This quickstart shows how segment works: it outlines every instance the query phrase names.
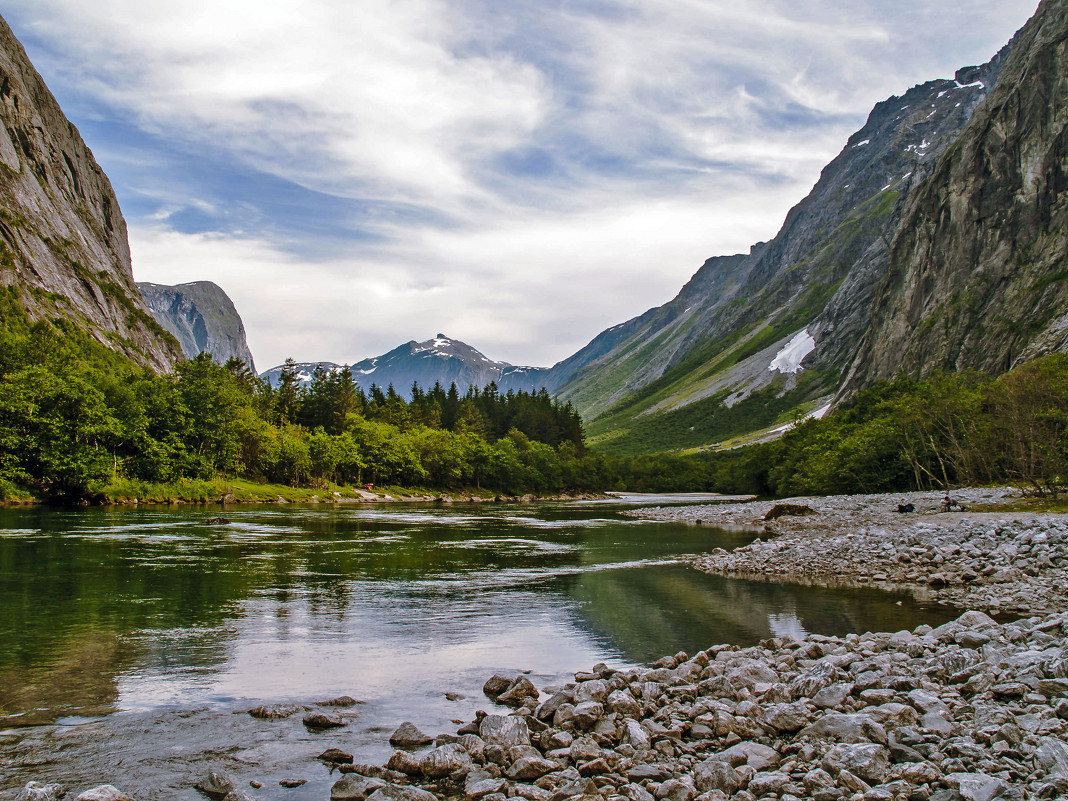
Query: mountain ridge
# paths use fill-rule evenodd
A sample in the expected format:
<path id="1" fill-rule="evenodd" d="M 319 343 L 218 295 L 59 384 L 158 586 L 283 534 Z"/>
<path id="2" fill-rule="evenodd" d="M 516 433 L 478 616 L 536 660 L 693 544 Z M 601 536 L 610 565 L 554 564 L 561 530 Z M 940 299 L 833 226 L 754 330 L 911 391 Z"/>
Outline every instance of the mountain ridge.
<path id="1" fill-rule="evenodd" d="M 494 381 L 501 391 L 516 390 L 536 391 L 541 388 L 540 377 L 547 368 L 520 366 L 492 360 L 470 345 L 440 333 L 433 338 L 422 342 L 411 340 L 379 356 L 362 359 L 349 365 L 354 379 L 364 391 L 375 385 L 384 389 L 391 385 L 398 393 L 407 394 L 414 382 L 427 389 L 438 383 L 445 387 L 455 382 L 462 393 L 470 386 L 483 387 Z M 341 370 L 343 366 L 332 362 L 294 362 L 290 369 L 297 369 L 298 384 L 306 385 L 311 382 L 317 366 L 329 371 Z M 277 387 L 284 365 L 278 365 L 259 375 Z"/>
<path id="2" fill-rule="evenodd" d="M 210 281 L 195 281 L 172 286 L 145 282 L 135 283 L 154 318 L 179 341 L 185 358 L 190 359 L 203 352 L 209 353 L 222 364 L 232 357 L 244 361 L 255 374 L 254 359 L 248 346 L 243 322 L 231 299 L 220 286 Z"/>

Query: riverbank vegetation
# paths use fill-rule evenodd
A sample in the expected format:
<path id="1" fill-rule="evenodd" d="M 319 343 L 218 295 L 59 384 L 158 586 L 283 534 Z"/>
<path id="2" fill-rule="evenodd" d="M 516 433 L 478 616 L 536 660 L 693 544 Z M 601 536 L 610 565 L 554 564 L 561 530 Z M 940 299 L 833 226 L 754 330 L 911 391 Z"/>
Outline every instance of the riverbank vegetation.
<path id="1" fill-rule="evenodd" d="M 410 402 L 391 388 L 360 391 L 348 370 L 316 373 L 307 387 L 301 386 L 291 363 L 276 388 L 258 379 L 238 359 L 221 366 L 206 355 L 177 364 L 172 374 L 160 376 L 137 368 L 101 344 L 60 322 L 28 321 L 12 289 L 0 293 L 0 497 L 14 501 L 30 496 L 60 500 L 82 500 L 129 493 L 130 487 L 183 487 L 196 497 L 221 478 L 243 478 L 253 482 L 315 489 L 366 483 L 443 488 L 471 487 L 511 494 L 602 490 L 614 482 L 604 457 L 586 449 L 579 414 L 544 393 L 498 392 L 494 385 L 462 395 L 453 387 L 414 388 Z"/>
<path id="2" fill-rule="evenodd" d="M 365 484 L 521 495 L 614 490 L 649 491 L 707 491 L 774 496 L 888 492 L 1014 482 L 1043 497 L 1060 495 L 1068 477 L 1068 355 L 1053 355 L 1022 365 L 996 379 L 979 373 L 947 373 L 922 382 L 904 378 L 865 389 L 825 419 L 801 421 L 779 440 L 723 452 L 611 456 L 586 447 L 582 421 L 572 407 L 541 393 L 498 392 L 494 384 L 460 394 L 455 387 L 411 388 L 409 400 L 390 387 L 361 391 L 348 370 L 318 371 L 304 387 L 290 362 L 276 388 L 258 379 L 237 359 L 222 366 L 205 355 L 179 363 L 169 376 L 141 369 L 65 322 L 29 321 L 11 287 L 0 292 L 0 500 L 86 500 L 122 497 L 210 497 L 221 486 L 244 480 L 252 500 L 281 487 L 333 493 Z"/>
<path id="3" fill-rule="evenodd" d="M 775 496 L 894 492 L 1006 483 L 1022 486 L 1038 496 L 1058 497 L 1068 481 L 1068 355 L 1056 354 L 1020 366 L 995 379 L 983 373 L 944 373 L 923 382 L 902 378 L 865 389 L 827 418 L 802 421 L 776 441 L 698 458 L 710 489 Z"/>

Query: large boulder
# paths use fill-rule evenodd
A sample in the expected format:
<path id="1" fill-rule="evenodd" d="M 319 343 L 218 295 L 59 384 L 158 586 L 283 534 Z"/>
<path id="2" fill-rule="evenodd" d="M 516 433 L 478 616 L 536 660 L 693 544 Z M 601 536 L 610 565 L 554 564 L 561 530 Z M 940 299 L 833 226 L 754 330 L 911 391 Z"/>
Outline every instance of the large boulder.
<path id="1" fill-rule="evenodd" d="M 473 764 L 470 756 L 460 743 L 448 743 L 425 753 L 420 762 L 420 768 L 423 774 L 430 778 L 442 778 L 457 771 L 469 770 Z"/>
<path id="2" fill-rule="evenodd" d="M 518 758 L 505 772 L 508 777 L 517 781 L 533 781 L 547 774 L 560 770 L 560 764 L 539 756 L 529 755 Z"/>
<path id="3" fill-rule="evenodd" d="M 488 715 L 481 720 L 479 727 L 479 735 L 488 744 L 498 745 L 505 749 L 518 745 L 531 745 L 530 733 L 527 723 L 521 717 L 511 716 Z"/>
<path id="4" fill-rule="evenodd" d="M 822 767 L 829 772 L 836 775 L 846 770 L 874 785 L 883 783 L 889 764 L 889 752 L 883 745 L 870 743 L 868 744 L 840 744 L 831 748 L 825 755 L 822 762 Z"/>
<path id="5" fill-rule="evenodd" d="M 404 721 L 392 734 L 389 739 L 390 744 L 396 748 L 407 749 L 416 748 L 433 743 L 433 738 L 420 730 L 415 724 L 409 721 Z"/>
<path id="6" fill-rule="evenodd" d="M 213 799 L 221 799 L 236 788 L 234 783 L 227 775 L 213 771 L 209 771 L 208 773 L 195 783 L 194 787 Z"/>
<path id="7" fill-rule="evenodd" d="M 132 801 L 132 799 L 120 790 L 109 784 L 105 784 L 90 789 L 83 792 L 76 797 L 75 801 Z"/>
<path id="8" fill-rule="evenodd" d="M 802 735 L 831 739 L 846 743 L 858 743 L 871 742 L 886 744 L 888 740 L 885 729 L 871 717 L 865 714 L 827 713 L 821 718 L 801 731 Z"/>
<path id="9" fill-rule="evenodd" d="M 386 785 L 384 781 L 378 779 L 357 774 L 347 774 L 340 779 L 332 786 L 330 795 L 331 801 L 363 801 L 377 790 Z"/>
<path id="10" fill-rule="evenodd" d="M 407 786 L 403 787 L 391 784 L 387 784 L 377 790 L 368 797 L 367 801 L 437 801 L 436 795 L 419 788 Z"/>
<path id="11" fill-rule="evenodd" d="M 694 783 L 697 789 L 702 792 L 720 791 L 732 796 L 743 785 L 743 777 L 728 761 L 714 757 L 698 764 L 694 769 Z"/>
<path id="12" fill-rule="evenodd" d="M 33 781 L 29 781 L 16 797 L 16 801 L 59 801 L 66 792 L 64 786 L 57 783 L 49 784 Z"/>

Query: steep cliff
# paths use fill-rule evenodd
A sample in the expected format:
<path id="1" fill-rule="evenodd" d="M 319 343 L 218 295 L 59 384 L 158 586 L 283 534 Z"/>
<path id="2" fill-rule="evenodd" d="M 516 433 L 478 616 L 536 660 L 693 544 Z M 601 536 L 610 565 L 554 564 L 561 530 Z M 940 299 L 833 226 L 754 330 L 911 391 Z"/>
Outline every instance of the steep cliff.
<path id="1" fill-rule="evenodd" d="M 141 282 L 136 284 L 154 318 L 177 339 L 186 358 L 192 358 L 203 352 L 209 353 L 221 364 L 233 357 L 242 360 L 255 372 L 253 357 L 247 343 L 244 325 L 231 299 L 219 286 L 209 281 L 200 281 L 173 286 Z"/>
<path id="2" fill-rule="evenodd" d="M 622 452 L 697 446 L 770 424 L 781 414 L 795 408 L 812 410 L 837 389 L 840 373 L 852 362 L 859 339 L 870 324 L 871 298 L 886 272 L 891 242 L 900 225 L 904 200 L 934 169 L 939 157 L 951 147 L 996 80 L 1011 44 L 985 65 L 959 70 L 954 78 L 931 81 L 877 104 L 863 127 L 850 137 L 843 150 L 824 170 L 810 194 L 790 211 L 777 237 L 745 254 L 709 259 L 673 301 L 600 334 L 585 349 L 555 366 L 543 378 L 550 390 L 573 403 L 588 420 L 595 443 Z"/>
<path id="3" fill-rule="evenodd" d="M 32 319 L 64 319 L 84 330 L 100 342 L 143 365 L 165 371 L 181 354 L 177 342 L 151 317 L 133 281 L 126 226 L 112 187 L 74 126 L 66 118 L 5 21 L 0 19 L 0 194 L 0 285 L 17 288 L 22 305 Z"/>
<path id="4" fill-rule="evenodd" d="M 927 181 L 910 197 L 890 253 L 889 266 L 874 295 L 871 324 L 851 362 L 842 394 L 900 372 L 920 377 L 938 370 L 976 369 L 996 373 L 1048 352 L 1068 350 L 1068 0 L 1044 0 L 1035 16 L 1023 28 L 986 103 L 982 105 Z"/>

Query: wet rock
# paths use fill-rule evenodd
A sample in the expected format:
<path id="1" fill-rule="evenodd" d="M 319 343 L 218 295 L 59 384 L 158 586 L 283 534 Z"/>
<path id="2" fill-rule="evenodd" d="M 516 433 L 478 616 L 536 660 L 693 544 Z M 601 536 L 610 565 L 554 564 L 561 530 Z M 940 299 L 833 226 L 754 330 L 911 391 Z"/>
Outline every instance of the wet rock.
<path id="1" fill-rule="evenodd" d="M 465 771 L 470 769 L 472 765 L 471 757 L 460 743 L 450 743 L 431 750 L 423 756 L 420 762 L 421 773 L 430 778 L 441 778 L 457 771 Z"/>
<path id="2" fill-rule="evenodd" d="M 132 801 L 132 799 L 120 790 L 109 784 L 105 784 L 90 789 L 83 792 L 76 797 L 75 801 Z"/>
<path id="3" fill-rule="evenodd" d="M 484 683 L 483 690 L 484 694 L 495 701 L 502 693 L 506 692 L 515 680 L 499 674 L 494 674 Z"/>
<path id="4" fill-rule="evenodd" d="M 15 797 L 16 801 L 57 801 L 65 795 L 66 791 L 63 785 L 56 783 L 48 784 L 35 781 L 30 781 L 24 787 Z"/>
<path id="5" fill-rule="evenodd" d="M 318 703 L 321 706 L 335 707 L 342 708 L 349 708 L 360 703 L 362 703 L 348 695 L 344 695 L 324 701 Z"/>
<path id="6" fill-rule="evenodd" d="M 259 801 L 257 798 L 242 790 L 235 789 L 223 797 L 222 801 Z"/>
<path id="7" fill-rule="evenodd" d="M 543 758 L 539 755 L 531 755 L 518 758 L 505 772 L 509 778 L 519 781 L 532 781 L 560 769 L 560 765 L 556 762 Z"/>
<path id="8" fill-rule="evenodd" d="M 235 789 L 234 782 L 225 774 L 211 771 L 194 784 L 195 788 L 211 798 L 216 799 L 221 799 Z"/>
<path id="9" fill-rule="evenodd" d="M 521 675 L 515 679 L 507 689 L 496 698 L 496 702 L 511 706 L 522 706 L 527 699 L 537 700 L 539 696 L 539 692 L 530 680 L 525 676 Z"/>
<path id="10" fill-rule="evenodd" d="M 386 769 L 409 775 L 419 775 L 422 771 L 421 759 L 403 750 L 398 750 L 393 753 L 387 762 Z"/>
<path id="11" fill-rule="evenodd" d="M 340 763 L 353 764 L 353 756 L 337 748 L 330 748 L 318 755 L 316 759 L 324 762 L 342 764 Z"/>
<path id="12" fill-rule="evenodd" d="M 289 789 L 293 789 L 302 786 L 307 783 L 306 779 L 285 778 L 279 781 L 279 785 Z"/>
<path id="13" fill-rule="evenodd" d="M 302 711 L 303 707 L 289 704 L 272 704 L 270 705 L 260 705 L 249 710 L 248 714 L 259 719 L 280 719 L 289 717 L 298 712 Z"/>
<path id="14" fill-rule="evenodd" d="M 344 720 L 338 714 L 329 712 L 315 711 L 304 715 L 302 722 L 308 728 L 321 730 L 325 729 L 342 727 L 346 725 Z"/>
<path id="15" fill-rule="evenodd" d="M 433 742 L 433 738 L 423 732 L 410 721 L 405 721 L 393 732 L 389 739 L 389 743 L 396 748 L 407 749 L 418 748 Z"/>
<path id="16" fill-rule="evenodd" d="M 436 797 L 431 793 L 416 787 L 405 787 L 389 784 L 375 790 L 366 801 L 437 801 Z"/>
<path id="17" fill-rule="evenodd" d="M 479 724 L 479 736 L 487 743 L 507 748 L 518 745 L 531 745 L 530 732 L 526 722 L 521 717 L 513 716 L 486 715 Z"/>

